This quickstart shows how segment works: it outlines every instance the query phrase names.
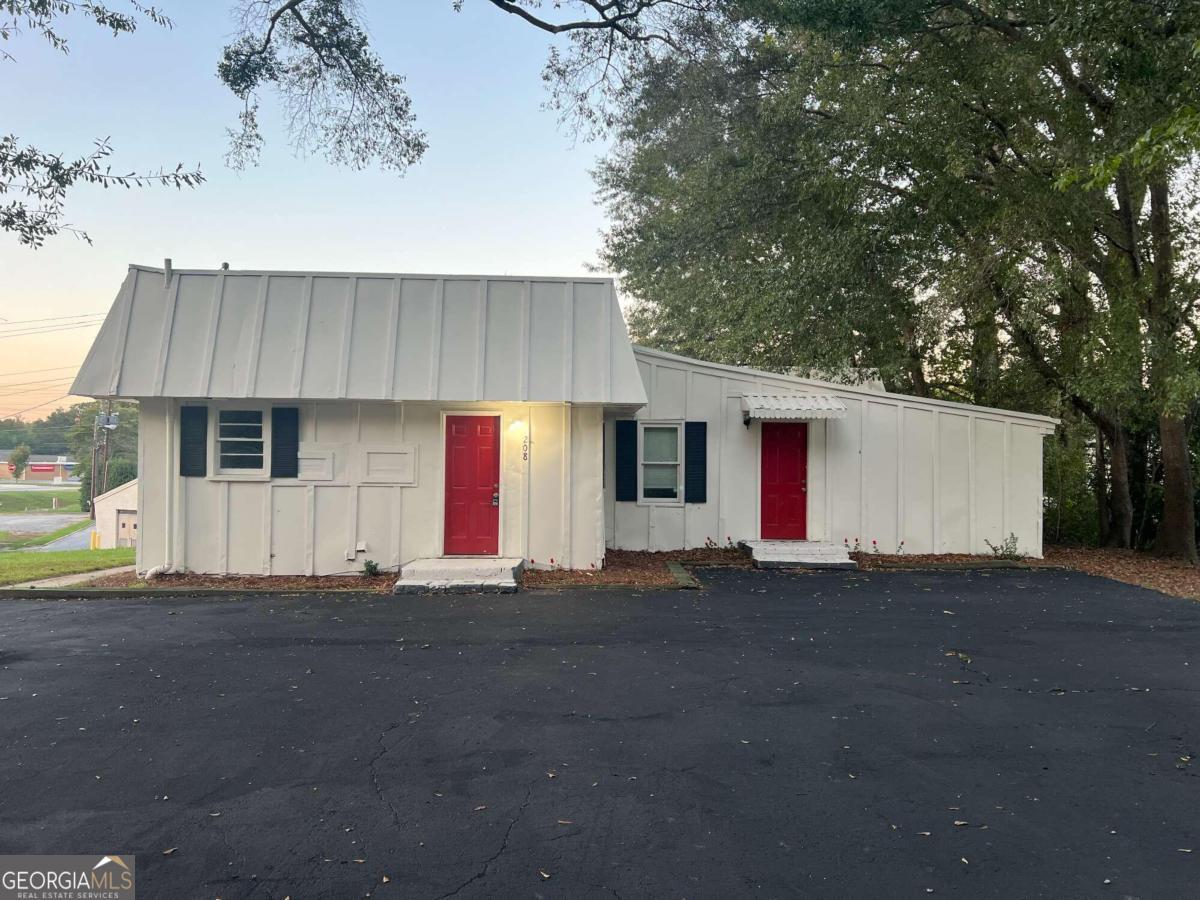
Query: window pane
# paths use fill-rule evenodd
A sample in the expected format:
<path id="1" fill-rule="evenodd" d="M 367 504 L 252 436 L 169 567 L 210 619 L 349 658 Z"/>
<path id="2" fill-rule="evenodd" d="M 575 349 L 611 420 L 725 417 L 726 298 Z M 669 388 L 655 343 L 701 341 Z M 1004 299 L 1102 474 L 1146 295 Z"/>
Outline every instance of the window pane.
<path id="1" fill-rule="evenodd" d="M 678 499 L 678 466 L 673 464 L 645 464 L 643 468 L 643 497 L 654 499 Z"/>
<path id="2" fill-rule="evenodd" d="M 220 467 L 223 469 L 246 469 L 257 470 L 262 468 L 263 464 L 263 460 L 261 455 L 233 455 L 221 454 L 220 459 Z"/>
<path id="3" fill-rule="evenodd" d="M 256 424 L 261 426 L 263 413 L 259 410 L 224 410 L 219 413 L 219 421 L 223 424 L 227 423 Z"/>
<path id="4" fill-rule="evenodd" d="M 256 454 L 261 458 L 263 451 L 263 441 L 225 440 L 219 441 L 219 450 L 221 454 L 239 454 L 243 455 Z"/>
<path id="5" fill-rule="evenodd" d="M 262 424 L 232 424 L 220 423 L 219 436 L 222 438 L 243 438 L 258 439 L 262 437 Z"/>
<path id="6" fill-rule="evenodd" d="M 653 426 L 644 428 L 643 435 L 643 460 L 648 463 L 671 462 L 678 462 L 678 426 Z"/>

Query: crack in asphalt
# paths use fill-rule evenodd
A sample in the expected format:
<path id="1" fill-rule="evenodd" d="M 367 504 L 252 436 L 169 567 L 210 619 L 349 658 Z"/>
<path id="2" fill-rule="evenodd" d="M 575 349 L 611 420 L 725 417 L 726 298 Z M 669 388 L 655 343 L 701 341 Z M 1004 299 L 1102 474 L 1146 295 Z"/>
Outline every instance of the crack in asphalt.
<path id="1" fill-rule="evenodd" d="M 379 749 L 367 763 L 367 768 L 370 775 L 374 791 L 389 811 L 393 825 L 397 830 L 401 830 L 403 826 L 399 814 L 394 805 L 384 792 L 380 783 L 376 767 L 378 762 L 389 750 L 385 743 L 387 736 L 405 723 L 397 721 L 390 725 L 380 733 L 377 739 Z"/>
<path id="2" fill-rule="evenodd" d="M 457 895 L 473 883 L 486 877 L 489 868 L 507 849 L 510 836 L 515 827 L 523 816 L 531 800 L 535 780 L 528 785 L 525 797 L 506 829 L 499 849 L 484 861 L 482 867 L 474 874 L 454 889 L 439 896 L 436 900 L 444 900 Z"/>

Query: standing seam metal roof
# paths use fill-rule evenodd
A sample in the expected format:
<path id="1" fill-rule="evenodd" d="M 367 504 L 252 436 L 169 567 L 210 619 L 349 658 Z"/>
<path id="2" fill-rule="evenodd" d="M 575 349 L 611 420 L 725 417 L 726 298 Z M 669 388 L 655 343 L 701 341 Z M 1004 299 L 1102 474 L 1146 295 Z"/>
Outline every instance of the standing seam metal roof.
<path id="1" fill-rule="evenodd" d="M 192 270 L 132 266 L 70 391 L 76 396 L 127 397 L 566 402 L 641 405 L 647 401 L 613 285 L 609 279 Z"/>

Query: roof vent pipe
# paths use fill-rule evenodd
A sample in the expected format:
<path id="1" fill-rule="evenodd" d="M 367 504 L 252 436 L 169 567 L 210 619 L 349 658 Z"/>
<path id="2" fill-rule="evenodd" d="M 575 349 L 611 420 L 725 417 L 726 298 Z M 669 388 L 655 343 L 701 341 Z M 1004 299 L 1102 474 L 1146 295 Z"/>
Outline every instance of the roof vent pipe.
<path id="1" fill-rule="evenodd" d="M 172 262 L 171 258 L 165 258 L 164 261 L 163 271 L 164 275 L 164 289 L 169 288 L 172 277 Z"/>

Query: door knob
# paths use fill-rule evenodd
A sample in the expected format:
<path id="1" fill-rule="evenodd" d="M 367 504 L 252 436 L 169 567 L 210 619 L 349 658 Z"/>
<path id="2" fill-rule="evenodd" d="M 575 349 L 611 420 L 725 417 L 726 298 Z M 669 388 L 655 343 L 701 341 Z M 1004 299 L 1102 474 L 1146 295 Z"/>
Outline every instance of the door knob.
<path id="1" fill-rule="evenodd" d="M 492 495 L 492 500 L 491 504 L 494 508 L 499 506 L 499 493 L 495 491 Z"/>

